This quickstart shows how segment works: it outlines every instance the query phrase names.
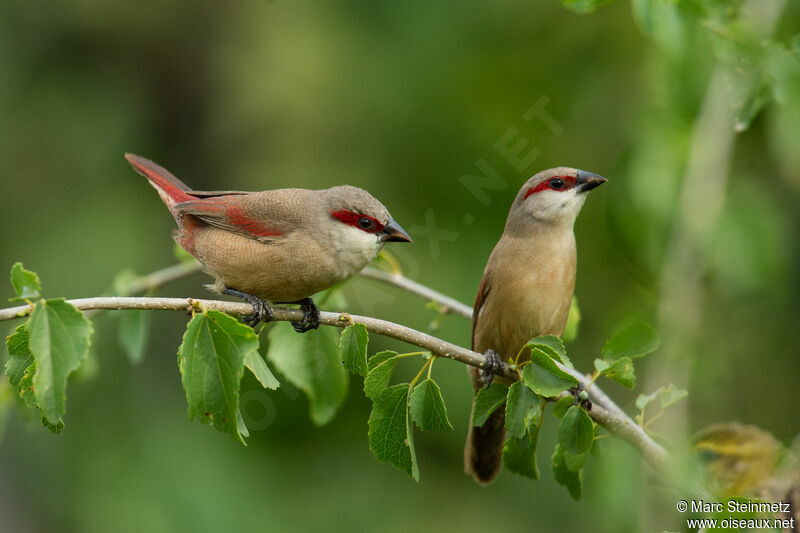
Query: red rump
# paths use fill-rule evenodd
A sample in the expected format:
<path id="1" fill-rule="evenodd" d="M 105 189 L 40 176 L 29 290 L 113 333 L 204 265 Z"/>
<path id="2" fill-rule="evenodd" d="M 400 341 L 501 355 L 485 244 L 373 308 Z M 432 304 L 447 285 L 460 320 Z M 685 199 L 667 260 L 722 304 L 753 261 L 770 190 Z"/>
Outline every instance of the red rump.
<path id="1" fill-rule="evenodd" d="M 178 234 L 180 237 L 179 243 L 185 250 L 191 254 L 195 254 L 195 232 L 201 223 L 193 216 L 186 216 L 182 218 L 182 230 Z"/>
<path id="2" fill-rule="evenodd" d="M 527 199 L 530 195 L 535 194 L 547 189 L 561 192 L 574 188 L 576 181 L 576 177 L 563 175 L 565 176 L 553 176 L 541 182 L 534 187 L 529 188 L 526 193 L 524 199 Z M 555 178 L 558 178 L 564 181 L 564 187 L 560 189 L 555 189 L 550 186 L 550 181 Z"/>
<path id="3" fill-rule="evenodd" d="M 368 233 L 377 233 L 384 230 L 384 225 L 374 218 L 368 215 L 357 213 L 342 209 L 344 210 L 331 211 L 332 216 L 344 223 L 357 228 Z M 359 220 L 363 218 L 369 219 L 372 223 L 372 228 L 362 228 L 359 224 Z"/>

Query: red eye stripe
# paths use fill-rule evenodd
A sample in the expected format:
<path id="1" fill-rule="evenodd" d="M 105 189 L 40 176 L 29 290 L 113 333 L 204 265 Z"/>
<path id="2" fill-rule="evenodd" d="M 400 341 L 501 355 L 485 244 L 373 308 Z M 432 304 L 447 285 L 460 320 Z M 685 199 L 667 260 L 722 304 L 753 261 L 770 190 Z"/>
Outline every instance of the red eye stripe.
<path id="1" fill-rule="evenodd" d="M 542 182 L 541 182 L 534 187 L 529 188 L 526 192 L 524 199 L 527 199 L 530 195 L 535 194 L 547 189 L 561 192 L 574 188 L 576 181 L 576 177 L 572 176 L 567 176 L 553 176 Z M 553 189 L 550 185 L 550 180 L 555 178 L 559 178 L 563 180 L 565 186 L 560 189 Z"/>
<path id="2" fill-rule="evenodd" d="M 384 230 L 384 225 L 374 218 L 368 215 L 357 213 L 343 209 L 336 211 L 331 211 L 331 215 L 342 222 L 346 224 L 357 228 L 368 233 L 377 233 Z M 363 218 L 369 219 L 372 223 L 373 227 L 369 229 L 365 229 L 359 226 L 359 220 Z"/>

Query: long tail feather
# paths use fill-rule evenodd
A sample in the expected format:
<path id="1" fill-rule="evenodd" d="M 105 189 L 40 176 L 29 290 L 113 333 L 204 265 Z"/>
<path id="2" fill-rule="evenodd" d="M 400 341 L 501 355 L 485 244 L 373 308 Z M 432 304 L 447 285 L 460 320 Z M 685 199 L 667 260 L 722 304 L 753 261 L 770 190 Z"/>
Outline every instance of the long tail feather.
<path id="1" fill-rule="evenodd" d="M 476 481 L 483 485 L 491 483 L 497 476 L 502 466 L 502 452 L 506 434 L 505 425 L 505 405 L 496 410 L 481 427 L 475 427 L 471 425 L 472 415 L 470 415 L 470 424 L 464 454 L 464 462 L 465 472 L 472 475 Z M 476 393 L 481 386 L 477 369 L 469 368 Z"/>
<path id="2" fill-rule="evenodd" d="M 505 409 L 501 407 L 489 417 L 482 427 L 470 427 L 465 448 L 465 471 L 473 476 L 478 483 L 485 485 L 490 483 L 497 477 L 502 465 L 502 452 L 506 434 L 505 427 Z"/>
<path id="3" fill-rule="evenodd" d="M 180 180 L 164 168 L 149 160 L 140 156 L 132 154 L 125 154 L 126 158 L 136 171 L 148 179 L 150 183 L 158 192 L 162 200 L 176 219 L 177 222 L 179 218 L 174 209 L 175 204 L 197 199 L 187 192 L 190 188 Z"/>

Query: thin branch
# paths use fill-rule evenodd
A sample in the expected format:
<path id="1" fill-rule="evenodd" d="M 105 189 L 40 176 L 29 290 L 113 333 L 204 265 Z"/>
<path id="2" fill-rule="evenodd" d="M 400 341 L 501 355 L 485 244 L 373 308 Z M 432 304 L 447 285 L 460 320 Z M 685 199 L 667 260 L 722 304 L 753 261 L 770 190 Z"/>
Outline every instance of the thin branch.
<path id="1" fill-rule="evenodd" d="M 666 449 L 657 443 L 638 425 L 623 412 L 615 413 L 594 403 L 589 414 L 596 423 L 605 428 L 611 433 L 626 441 L 641 453 L 647 462 L 657 470 L 661 472 L 665 472 L 670 461 L 670 456 Z M 593 393 L 598 392 L 593 385 Z"/>
<path id="2" fill-rule="evenodd" d="M 320 322 L 327 326 L 344 327 L 353 322 L 363 324 L 369 331 L 410 343 L 438 355 L 480 368 L 485 364 L 484 355 L 445 341 L 402 325 L 370 317 L 329 312 L 320 312 Z M 595 404 L 589 413 L 595 421 L 638 449 L 645 459 L 658 470 L 665 469 L 669 456 L 665 449 L 655 442 L 637 425 L 603 394 L 598 394 L 599 389 L 595 385 L 589 389 L 590 397 Z M 80 310 L 117 309 L 183 310 L 188 312 L 196 308 L 219 311 L 231 314 L 244 315 L 254 312 L 252 306 L 246 303 L 185 298 L 107 297 L 67 300 Z M 303 311 L 273 306 L 274 321 L 298 321 L 303 319 Z M 24 317 L 30 313 L 32 306 L 20 306 L 0 310 L 0 321 Z M 561 367 L 573 375 L 587 388 L 589 381 L 587 377 L 572 369 Z M 505 365 L 503 375 L 516 380 L 516 372 Z"/>
<path id="3" fill-rule="evenodd" d="M 366 267 L 359 273 L 363 277 L 379 281 L 395 286 L 421 298 L 428 301 L 433 301 L 439 304 L 440 310 L 443 314 L 453 313 L 471 320 L 472 316 L 472 308 L 448 296 L 399 274 L 394 274 L 372 267 Z"/>
<path id="4" fill-rule="evenodd" d="M 344 327 L 353 322 L 364 324 L 369 331 L 401 340 L 430 351 L 437 355 L 456 360 L 477 367 L 482 367 L 484 363 L 484 356 L 480 354 L 402 325 L 370 317 L 320 311 L 320 323 L 330 326 Z M 237 315 L 246 315 L 253 312 L 253 306 L 248 303 L 186 298 L 134 297 L 97 297 L 66 300 L 79 310 L 122 310 L 126 309 L 167 310 L 183 310 L 189 312 L 196 307 Z M 303 319 L 303 312 L 298 309 L 294 309 L 272 306 L 275 321 L 299 321 Z M 20 306 L 0 310 L 0 321 L 23 317 L 30 313 L 31 306 Z M 517 374 L 508 367 L 503 375 L 512 379 Z"/>
<path id="5" fill-rule="evenodd" d="M 200 271 L 202 268 L 199 262 L 183 262 L 143 275 L 136 277 L 129 283 L 124 288 L 117 296 L 133 296 L 147 291 L 151 291 L 172 281 L 180 279 Z M 85 314 L 88 318 L 104 311 L 101 309 L 96 309 L 94 310 L 88 310 Z"/>
<path id="6" fill-rule="evenodd" d="M 165 284 L 182 278 L 201 270 L 201 265 L 197 262 L 189 262 L 185 263 L 179 263 L 136 278 L 127 286 L 125 292 L 119 296 L 128 296 L 137 294 L 160 287 Z"/>

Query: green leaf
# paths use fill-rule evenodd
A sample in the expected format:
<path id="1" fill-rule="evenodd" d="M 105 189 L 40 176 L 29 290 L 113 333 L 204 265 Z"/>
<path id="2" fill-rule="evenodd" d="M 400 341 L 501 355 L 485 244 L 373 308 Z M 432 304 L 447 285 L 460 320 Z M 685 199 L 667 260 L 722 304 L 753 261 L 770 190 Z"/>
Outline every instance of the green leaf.
<path id="1" fill-rule="evenodd" d="M 673 384 L 669 384 L 666 388 L 659 388 L 660 394 L 661 407 L 665 409 L 669 407 L 688 395 L 688 391 L 681 389 L 677 389 Z"/>
<path id="2" fill-rule="evenodd" d="M 577 298 L 573 296 L 568 314 L 567 322 L 562 336 L 563 342 L 571 342 L 577 339 L 581 317 L 580 311 Z"/>
<path id="3" fill-rule="evenodd" d="M 260 354 L 255 350 L 254 350 L 247 353 L 244 358 L 244 366 L 249 369 L 264 388 L 272 390 L 276 390 L 280 386 L 280 382 L 275 377 Z"/>
<path id="4" fill-rule="evenodd" d="M 22 263 L 18 262 L 11 267 L 10 280 L 17 296 L 8 300 L 11 302 L 29 299 L 35 299 L 40 297 L 41 289 L 41 283 L 38 275 L 34 272 L 24 269 Z"/>
<path id="5" fill-rule="evenodd" d="M 26 407 L 34 409 L 40 409 L 34 393 L 33 377 L 36 375 L 36 364 L 34 363 L 27 368 L 18 385 L 18 395 Z"/>
<path id="6" fill-rule="evenodd" d="M 666 387 L 662 386 L 650 394 L 640 394 L 637 398 L 635 404 L 638 410 L 643 410 L 658 397 L 660 400 L 662 410 L 667 408 L 688 395 L 687 390 L 677 389 L 674 384 L 670 384 Z"/>
<path id="7" fill-rule="evenodd" d="M 473 426 L 480 427 L 486 422 L 491 414 L 498 408 L 505 403 L 508 392 L 508 387 L 499 383 L 493 383 L 487 388 L 481 388 L 476 395 L 473 406 L 472 421 Z"/>
<path id="8" fill-rule="evenodd" d="M 558 432 L 558 440 L 563 452 L 566 468 L 572 472 L 577 472 L 582 468 L 590 451 L 594 437 L 594 429 L 592 421 L 584 409 L 577 405 L 574 405 L 568 409 L 561 422 Z"/>
<path id="9" fill-rule="evenodd" d="M 397 353 L 392 351 L 385 351 L 374 355 L 369 360 L 369 371 L 364 381 L 364 392 L 367 397 L 374 400 L 388 385 L 390 378 L 398 360 Z"/>
<path id="10" fill-rule="evenodd" d="M 121 312 L 118 334 L 120 344 L 130 360 L 134 364 L 139 364 L 143 359 L 146 346 L 150 330 L 150 314 L 144 310 L 126 310 Z"/>
<path id="11" fill-rule="evenodd" d="M 348 371 L 366 377 L 368 368 L 367 361 L 368 333 L 366 327 L 362 324 L 354 324 L 343 329 L 339 341 L 339 351 L 341 360 Z"/>
<path id="12" fill-rule="evenodd" d="M 502 452 L 502 460 L 506 469 L 514 473 L 533 479 L 539 479 L 539 472 L 536 460 L 536 455 L 538 440 L 539 426 L 534 426 L 529 433 L 522 438 L 511 437 L 504 444 Z"/>
<path id="13" fill-rule="evenodd" d="M 630 357 L 623 357 L 612 362 L 607 361 L 600 359 L 595 359 L 594 364 L 599 373 L 629 388 L 634 388 L 636 379 L 633 362 Z"/>
<path id="14" fill-rule="evenodd" d="M 692 22 L 685 19 L 683 12 L 686 8 L 682 2 L 673 2 L 669 0 L 632 0 L 631 9 L 634 20 L 643 32 L 652 38 L 655 44 L 675 58 L 679 57 L 686 51 L 690 33 L 690 28 L 686 27 Z"/>
<path id="15" fill-rule="evenodd" d="M 526 344 L 526 348 L 533 349 L 535 348 L 540 350 L 551 358 L 571 368 L 574 367 L 567 356 L 565 347 L 561 339 L 554 335 L 544 335 L 531 340 Z"/>
<path id="16" fill-rule="evenodd" d="M 556 482 L 567 488 L 572 498 L 576 500 L 580 499 L 581 495 L 581 480 L 580 471 L 574 473 L 568 469 L 565 462 L 564 451 L 559 443 L 555 448 L 551 461 L 553 471 Z"/>
<path id="17" fill-rule="evenodd" d="M 611 2 L 615 0 L 562 0 L 563 5 L 572 11 L 581 14 L 587 14 L 592 12 L 603 5 Z"/>
<path id="18" fill-rule="evenodd" d="M 540 349 L 536 348 L 531 350 L 531 360 L 529 364 L 525 365 L 523 372 L 523 380 L 526 385 L 539 395 L 547 397 L 555 397 L 563 391 L 578 385 L 578 380 L 557 367 L 553 360 Z"/>
<path id="19" fill-rule="evenodd" d="M 57 425 L 66 411 L 66 386 L 69 375 L 77 369 L 88 355 L 92 331 L 92 325 L 81 312 L 63 299 L 41 300 L 35 304 L 28 326 L 30 351 L 36 363 L 36 369 L 32 382 L 36 402 L 42 410 L 43 415 L 51 425 Z"/>
<path id="20" fill-rule="evenodd" d="M 188 412 L 190 420 L 197 418 L 205 424 L 212 425 L 219 431 L 230 434 L 234 439 L 244 444 L 244 439 L 238 425 L 239 395 L 240 384 L 244 371 L 244 357 L 258 348 L 258 339 L 253 330 L 229 315 L 216 311 L 208 311 L 195 314 L 188 324 L 178 354 L 178 363 L 189 408 Z"/>
<path id="21" fill-rule="evenodd" d="M 415 450 L 414 440 L 413 429 L 410 417 L 407 416 L 406 424 L 407 430 L 407 445 L 411 455 L 411 472 L 410 474 L 413 479 L 418 482 L 420 475 Z"/>
<path id="22" fill-rule="evenodd" d="M 421 430 L 432 432 L 448 432 L 454 430 L 447 416 L 446 407 L 443 400 L 439 386 L 436 382 L 430 379 L 426 379 L 414 388 L 409 400 L 410 411 L 412 419 Z"/>
<path id="23" fill-rule="evenodd" d="M 6 345 L 9 357 L 5 364 L 5 373 L 9 381 L 14 387 L 18 387 L 27 369 L 34 363 L 34 359 L 29 349 L 29 335 L 26 323 L 17 326 L 14 333 L 6 338 Z"/>
<path id="24" fill-rule="evenodd" d="M 276 324 L 269 332 L 268 338 L 269 343 L 266 358 L 287 381 L 305 393 L 309 401 L 310 418 L 316 425 L 324 425 L 331 421 L 342 404 L 347 393 L 348 375 L 339 359 L 337 346 L 338 340 L 337 332 L 332 328 L 322 328 L 298 335 L 287 323 Z"/>
<path id="25" fill-rule="evenodd" d="M 654 330 L 649 324 L 643 323 L 634 323 L 619 330 L 606 342 L 601 353 L 604 359 L 611 361 L 624 357 L 628 357 L 632 359 L 642 357 L 656 350 L 659 346 L 660 342 Z"/>
<path id="26" fill-rule="evenodd" d="M 59 434 L 64 428 L 64 423 L 60 418 L 56 423 L 52 423 L 42 414 L 41 420 L 42 426 L 46 428 L 49 431 L 54 434 Z"/>
<path id="27" fill-rule="evenodd" d="M 237 408 L 237 429 L 240 434 L 245 438 L 249 437 L 249 431 L 247 427 L 241 414 L 241 410 Z"/>
<path id="28" fill-rule="evenodd" d="M 560 419 L 563 418 L 569 408 L 575 405 L 575 399 L 572 395 L 568 395 L 561 398 L 554 404 L 553 409 L 553 415 Z"/>
<path id="29" fill-rule="evenodd" d="M 653 401 L 659 396 L 663 389 L 663 387 L 658 387 L 660 388 L 650 394 L 640 394 L 637 398 L 635 402 L 636 408 L 640 410 L 644 409 Z"/>
<path id="30" fill-rule="evenodd" d="M 18 326 L 13 334 L 6 338 L 6 345 L 9 357 L 5 365 L 5 373 L 10 383 L 16 390 L 18 397 L 22 399 L 25 405 L 30 408 L 38 408 L 33 391 L 33 378 L 36 368 L 35 360 L 29 349 L 29 343 L 28 322 Z"/>
<path id="31" fill-rule="evenodd" d="M 369 428 L 368 435 L 370 449 L 379 461 L 391 464 L 416 480 L 420 479 L 413 444 L 413 438 L 408 413 L 409 383 L 404 383 L 387 388 L 375 399 L 368 424 Z"/>
<path id="32" fill-rule="evenodd" d="M 398 354 L 397 352 L 389 350 L 385 350 L 377 353 L 370 357 L 368 361 L 368 372 L 370 372 L 376 367 L 385 361 L 397 356 Z"/>
<path id="33" fill-rule="evenodd" d="M 505 422 L 506 428 L 509 434 L 517 439 L 521 439 L 526 436 L 530 428 L 537 423 L 540 416 L 541 398 L 528 387 L 519 381 L 512 384 L 509 388 L 507 397 Z"/>

